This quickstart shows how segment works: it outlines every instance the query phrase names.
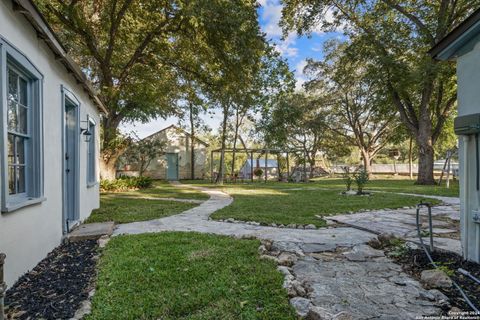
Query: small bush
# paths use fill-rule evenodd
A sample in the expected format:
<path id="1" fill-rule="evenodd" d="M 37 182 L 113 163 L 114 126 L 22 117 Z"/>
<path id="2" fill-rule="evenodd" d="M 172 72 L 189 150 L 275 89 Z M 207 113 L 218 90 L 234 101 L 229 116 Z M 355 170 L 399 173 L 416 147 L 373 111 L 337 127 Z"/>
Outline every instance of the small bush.
<path id="1" fill-rule="evenodd" d="M 103 192 L 118 192 L 132 190 L 150 188 L 153 182 L 152 178 L 142 176 L 138 177 L 128 177 L 124 176 L 114 180 L 101 180 L 100 185 L 100 190 Z"/>
<path id="2" fill-rule="evenodd" d="M 343 169 L 342 178 L 346 186 L 346 191 L 350 191 L 351 190 L 351 186 L 354 180 L 351 175 L 350 172 L 350 168 L 346 166 L 346 167 L 341 168 Z"/>
<path id="3" fill-rule="evenodd" d="M 257 177 L 261 177 L 263 174 L 263 170 L 260 168 L 256 168 L 254 171 L 254 175 Z"/>
<path id="4" fill-rule="evenodd" d="M 355 172 L 354 175 L 354 179 L 357 186 L 357 193 L 359 194 L 363 194 L 363 190 L 365 186 L 368 182 L 369 180 L 369 176 L 368 172 L 365 169 L 361 168 Z"/>

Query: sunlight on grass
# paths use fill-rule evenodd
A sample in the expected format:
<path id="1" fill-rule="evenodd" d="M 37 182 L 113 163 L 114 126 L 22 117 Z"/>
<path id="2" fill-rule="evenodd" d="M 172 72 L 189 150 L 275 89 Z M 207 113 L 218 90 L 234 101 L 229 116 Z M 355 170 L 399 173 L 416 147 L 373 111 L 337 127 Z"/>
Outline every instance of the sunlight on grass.
<path id="1" fill-rule="evenodd" d="M 195 319 L 199 320 L 220 319 L 274 319 L 279 320 L 296 319 L 295 314 L 289 303 L 286 291 L 282 287 L 283 275 L 276 270 L 276 264 L 268 260 L 260 259 L 257 252 L 259 244 L 259 240 L 239 240 L 228 237 L 191 233 L 170 232 L 166 233 L 114 237 L 107 246 L 100 260 L 96 293 L 93 298 L 93 309 L 91 315 L 87 316 L 87 320 L 114 319 Z"/>

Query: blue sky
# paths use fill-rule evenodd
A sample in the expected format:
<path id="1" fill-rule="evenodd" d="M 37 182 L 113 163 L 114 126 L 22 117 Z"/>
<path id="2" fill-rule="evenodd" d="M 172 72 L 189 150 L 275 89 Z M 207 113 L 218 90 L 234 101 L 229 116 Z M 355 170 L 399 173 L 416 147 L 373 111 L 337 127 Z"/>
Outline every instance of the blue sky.
<path id="1" fill-rule="evenodd" d="M 268 39 L 274 44 L 283 57 L 287 59 L 290 69 L 294 72 L 298 89 L 306 81 L 302 71 L 306 64 L 306 59 L 311 58 L 319 60 L 323 57 L 322 49 L 323 43 L 327 40 L 338 36 L 338 33 L 325 33 L 321 31 L 314 31 L 310 37 L 300 37 L 292 33 L 282 40 L 282 31 L 279 25 L 282 7 L 280 0 L 257 0 L 261 6 L 258 10 L 259 16 L 259 22 Z M 178 119 L 174 117 L 164 119 L 157 119 L 145 124 L 140 123 L 128 124 L 122 125 L 121 130 L 127 133 L 134 130 L 140 138 L 147 136 L 167 126 L 178 123 Z M 217 129 L 221 120 L 221 115 L 215 112 L 213 115 L 204 117 L 205 122 L 214 130 Z"/>

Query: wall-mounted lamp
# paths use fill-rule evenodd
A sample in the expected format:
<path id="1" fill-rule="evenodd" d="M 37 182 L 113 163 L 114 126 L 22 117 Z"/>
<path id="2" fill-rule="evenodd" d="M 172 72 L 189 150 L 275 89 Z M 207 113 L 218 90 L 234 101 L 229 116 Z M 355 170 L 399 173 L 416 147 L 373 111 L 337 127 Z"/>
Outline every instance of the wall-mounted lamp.
<path id="1" fill-rule="evenodd" d="M 88 120 L 86 121 L 81 121 L 87 123 L 87 128 L 80 128 L 80 134 L 84 136 L 85 142 L 90 142 L 92 134 L 89 129 L 89 122 Z"/>

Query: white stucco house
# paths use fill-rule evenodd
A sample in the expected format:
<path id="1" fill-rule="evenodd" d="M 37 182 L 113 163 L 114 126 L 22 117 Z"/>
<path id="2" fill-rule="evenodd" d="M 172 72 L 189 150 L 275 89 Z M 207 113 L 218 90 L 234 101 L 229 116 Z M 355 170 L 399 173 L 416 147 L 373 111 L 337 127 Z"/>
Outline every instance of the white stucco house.
<path id="1" fill-rule="evenodd" d="M 64 48 L 30 0 L 0 0 L 0 166 L 0 252 L 6 253 L 5 280 L 9 287 L 24 273 L 36 265 L 47 253 L 60 244 L 65 234 L 77 224 L 89 216 L 92 210 L 99 206 L 98 166 L 100 113 L 106 111 L 77 65 L 68 57 Z"/>
<path id="2" fill-rule="evenodd" d="M 458 116 L 455 120 L 455 131 L 459 138 L 460 193 L 461 209 L 461 238 L 463 253 L 465 258 L 473 261 L 480 262 L 480 131 L 480 10 L 479 9 L 430 50 L 430 55 L 439 60 L 456 60 L 457 64 L 458 92 Z"/>

